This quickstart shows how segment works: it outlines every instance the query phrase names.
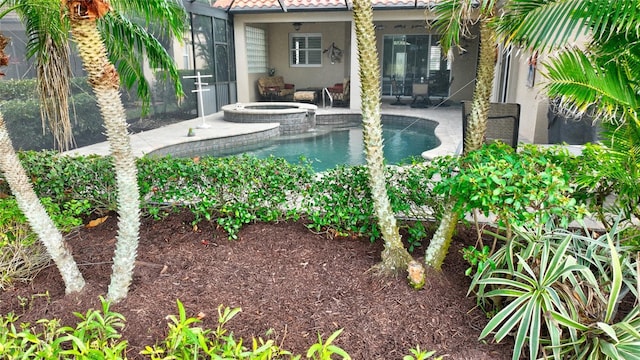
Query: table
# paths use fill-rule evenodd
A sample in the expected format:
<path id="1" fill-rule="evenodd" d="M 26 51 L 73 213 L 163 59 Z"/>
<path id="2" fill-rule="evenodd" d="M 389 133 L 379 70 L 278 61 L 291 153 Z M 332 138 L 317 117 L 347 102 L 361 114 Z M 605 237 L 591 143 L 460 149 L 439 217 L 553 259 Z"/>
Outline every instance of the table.
<path id="1" fill-rule="evenodd" d="M 294 94 L 294 101 L 310 102 L 317 105 L 320 98 L 323 97 L 323 107 L 324 105 L 324 98 L 322 94 L 325 88 L 321 87 L 307 87 L 309 88 L 298 89 Z"/>

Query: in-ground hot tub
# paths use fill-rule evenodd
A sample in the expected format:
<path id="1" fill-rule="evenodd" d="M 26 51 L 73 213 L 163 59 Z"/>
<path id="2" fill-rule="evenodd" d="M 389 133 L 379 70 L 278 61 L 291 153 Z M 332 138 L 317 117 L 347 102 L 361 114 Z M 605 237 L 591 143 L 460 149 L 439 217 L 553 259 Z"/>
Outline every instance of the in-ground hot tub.
<path id="1" fill-rule="evenodd" d="M 316 114 L 317 106 L 311 104 L 291 102 L 254 102 L 252 103 L 239 103 L 226 105 L 222 107 L 225 121 L 243 123 L 280 123 L 280 134 L 284 135 L 304 133 L 316 127 Z"/>

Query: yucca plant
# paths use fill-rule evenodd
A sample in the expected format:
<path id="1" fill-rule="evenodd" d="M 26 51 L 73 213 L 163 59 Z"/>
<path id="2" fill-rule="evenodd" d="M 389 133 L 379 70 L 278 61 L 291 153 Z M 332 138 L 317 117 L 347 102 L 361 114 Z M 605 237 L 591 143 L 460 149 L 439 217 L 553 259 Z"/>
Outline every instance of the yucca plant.
<path id="1" fill-rule="evenodd" d="M 603 277 L 598 283 L 602 286 L 589 286 L 589 293 L 581 291 L 581 286 L 577 283 L 573 283 L 568 291 L 575 299 L 575 303 L 582 317 L 572 318 L 553 310 L 548 313 L 558 324 L 568 328 L 571 335 L 571 341 L 560 345 L 565 356 L 577 359 L 640 359 L 640 308 L 636 305 L 621 321 L 616 321 L 618 306 L 629 291 L 633 292 L 637 303 L 636 287 L 639 274 L 636 272 L 632 283 L 625 282 L 625 269 L 629 268 L 625 259 L 618 251 L 613 239 L 622 231 L 615 226 L 611 231 L 603 235 L 594 242 L 599 247 L 604 240 L 609 250 L 608 256 L 596 256 L 590 261 L 598 270 L 597 274 Z"/>
<path id="2" fill-rule="evenodd" d="M 558 290 L 558 284 L 570 278 L 576 278 L 579 274 L 591 284 L 597 285 L 596 279 L 586 266 L 578 264 L 575 258 L 567 253 L 572 239 L 571 234 L 566 234 L 557 245 L 558 234 L 552 232 L 544 234 L 532 244 L 530 257 L 526 258 L 516 253 L 517 265 L 514 270 L 495 270 L 489 276 L 478 281 L 478 284 L 496 287 L 482 295 L 486 297 L 500 297 L 510 301 L 489 322 L 481 333 L 480 338 L 485 338 L 495 331 L 494 338 L 499 342 L 515 331 L 515 339 L 513 360 L 519 359 L 525 345 L 529 345 L 529 359 L 537 358 L 541 343 L 547 345 L 544 337 L 548 335 L 555 357 L 559 359 L 562 341 L 562 333 L 554 320 L 546 314 L 553 312 L 567 319 L 573 318 L 576 314 L 575 308 L 562 291 Z M 526 234 L 526 230 L 518 229 L 516 235 Z"/>

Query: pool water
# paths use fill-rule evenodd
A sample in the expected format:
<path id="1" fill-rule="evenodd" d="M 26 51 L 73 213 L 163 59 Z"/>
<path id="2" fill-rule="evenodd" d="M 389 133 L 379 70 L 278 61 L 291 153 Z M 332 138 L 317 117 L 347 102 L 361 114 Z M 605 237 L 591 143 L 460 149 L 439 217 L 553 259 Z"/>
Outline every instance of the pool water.
<path id="1" fill-rule="evenodd" d="M 333 168 L 339 165 L 361 165 L 366 163 L 364 151 L 363 134 L 361 126 L 335 129 L 319 129 L 307 134 L 273 140 L 256 149 L 246 150 L 236 152 L 246 154 L 261 158 L 266 158 L 270 156 L 284 158 L 291 163 L 299 162 L 301 155 L 309 160 L 315 171 L 322 171 Z M 420 156 L 422 152 L 436 147 L 439 143 L 433 128 L 417 127 L 411 127 L 389 124 L 385 124 L 383 128 L 384 154 L 387 164 L 396 164 L 410 157 Z"/>

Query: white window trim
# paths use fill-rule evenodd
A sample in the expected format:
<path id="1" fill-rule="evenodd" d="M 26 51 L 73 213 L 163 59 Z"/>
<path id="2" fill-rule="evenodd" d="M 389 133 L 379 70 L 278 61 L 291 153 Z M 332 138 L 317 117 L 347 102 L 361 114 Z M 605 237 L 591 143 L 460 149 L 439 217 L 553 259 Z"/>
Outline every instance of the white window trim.
<path id="1" fill-rule="evenodd" d="M 289 63 L 290 67 L 322 67 L 323 65 L 322 46 L 317 50 L 320 51 L 320 64 L 294 64 L 292 60 L 292 51 L 294 50 L 292 47 L 292 41 L 293 37 L 306 37 L 304 38 L 316 37 L 320 39 L 320 44 L 322 44 L 322 33 L 301 33 L 295 32 L 297 33 L 289 33 L 288 48 L 288 53 Z M 303 51 L 307 52 L 310 50 L 315 50 L 317 49 L 306 49 Z M 307 62 L 309 58 L 307 55 Z"/>

